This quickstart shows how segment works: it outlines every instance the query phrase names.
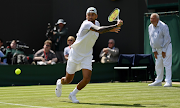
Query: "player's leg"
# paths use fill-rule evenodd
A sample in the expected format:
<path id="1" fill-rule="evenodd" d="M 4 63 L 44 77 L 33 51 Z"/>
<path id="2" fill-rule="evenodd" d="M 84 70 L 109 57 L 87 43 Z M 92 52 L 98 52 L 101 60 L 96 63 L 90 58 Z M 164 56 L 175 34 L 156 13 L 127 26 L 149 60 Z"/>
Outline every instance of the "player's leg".
<path id="1" fill-rule="evenodd" d="M 69 98 L 69 99 L 73 101 L 73 103 L 78 103 L 79 102 L 76 98 L 76 94 L 88 84 L 91 78 L 92 70 L 92 60 L 93 56 L 89 56 L 82 59 L 84 60 L 81 61 L 81 65 L 80 66 L 82 69 L 83 79 L 79 82 L 77 86 L 73 91 L 73 92 L 70 93 Z"/>
<path id="2" fill-rule="evenodd" d="M 67 84 L 71 83 L 74 77 L 75 73 L 77 70 L 78 65 L 76 63 L 72 62 L 69 60 L 68 60 L 66 68 L 67 73 L 66 71 L 66 76 L 61 78 L 62 79 L 58 79 L 56 83 L 56 87 L 55 92 L 56 96 L 58 97 L 62 96 L 61 95 L 62 90 L 61 92 L 62 86 L 63 84 Z"/>
<path id="3" fill-rule="evenodd" d="M 78 83 L 77 88 L 79 90 L 83 89 L 90 81 L 91 79 L 92 71 L 87 69 L 82 69 L 83 77 L 83 79 Z"/>
<path id="4" fill-rule="evenodd" d="M 66 76 L 61 78 L 62 79 L 58 79 L 56 83 L 56 87 L 55 92 L 57 97 L 60 97 L 62 92 L 62 86 L 63 84 L 67 84 L 71 83 L 73 79 L 75 74 L 70 74 L 67 72 L 66 71 Z"/>
<path id="5" fill-rule="evenodd" d="M 67 84 L 71 83 L 73 79 L 75 74 L 70 74 L 67 72 L 66 71 L 66 76 L 61 78 L 61 84 Z"/>
<path id="6" fill-rule="evenodd" d="M 82 69 L 83 77 L 83 79 L 79 82 L 77 86 L 73 91 L 72 93 L 71 91 L 72 95 L 76 95 L 78 91 L 80 91 L 82 89 L 90 82 L 92 71 L 87 69 Z"/>
<path id="7" fill-rule="evenodd" d="M 71 99 L 73 103 L 79 103 L 79 102 L 76 98 L 76 94 L 82 89 L 90 82 L 92 71 L 88 69 L 82 69 L 83 77 L 83 78 L 78 84 L 76 88 L 70 93 L 69 97 L 70 101 Z"/>

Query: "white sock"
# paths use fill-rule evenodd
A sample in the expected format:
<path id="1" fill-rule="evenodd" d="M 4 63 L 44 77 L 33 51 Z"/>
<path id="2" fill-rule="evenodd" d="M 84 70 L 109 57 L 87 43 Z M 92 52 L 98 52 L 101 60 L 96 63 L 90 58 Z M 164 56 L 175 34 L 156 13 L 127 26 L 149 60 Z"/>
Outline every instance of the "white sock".
<path id="1" fill-rule="evenodd" d="M 77 86 L 71 93 L 72 95 L 76 95 L 80 90 L 77 89 Z"/>
<path id="2" fill-rule="evenodd" d="M 57 83 L 59 88 L 61 85 L 62 87 L 61 81 L 60 79 Z"/>

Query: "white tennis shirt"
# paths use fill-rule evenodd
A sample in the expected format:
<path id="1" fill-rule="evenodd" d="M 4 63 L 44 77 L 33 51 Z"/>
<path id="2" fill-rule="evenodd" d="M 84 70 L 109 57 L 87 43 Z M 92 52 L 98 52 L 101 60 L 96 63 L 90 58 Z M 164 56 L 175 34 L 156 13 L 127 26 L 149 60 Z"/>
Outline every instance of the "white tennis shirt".
<path id="1" fill-rule="evenodd" d="M 73 51 L 74 51 L 80 55 L 85 57 L 91 55 L 92 55 L 93 49 L 92 49 L 95 43 L 99 36 L 99 33 L 94 31 L 91 31 L 90 29 L 92 25 L 94 25 L 91 21 L 85 20 L 81 25 L 81 26 L 77 34 L 77 36 L 76 40 L 71 46 L 72 49 L 73 47 Z M 95 25 L 100 26 L 100 24 L 96 19 L 95 21 Z"/>
<path id="2" fill-rule="evenodd" d="M 150 44 L 152 48 L 153 53 L 154 52 L 158 50 L 156 49 L 162 49 L 163 52 L 166 52 L 167 48 L 171 41 L 171 38 L 169 33 L 169 29 L 167 25 L 163 22 L 159 20 L 157 25 L 156 27 L 152 24 L 150 24 L 148 30 L 149 30 L 149 34 Z"/>

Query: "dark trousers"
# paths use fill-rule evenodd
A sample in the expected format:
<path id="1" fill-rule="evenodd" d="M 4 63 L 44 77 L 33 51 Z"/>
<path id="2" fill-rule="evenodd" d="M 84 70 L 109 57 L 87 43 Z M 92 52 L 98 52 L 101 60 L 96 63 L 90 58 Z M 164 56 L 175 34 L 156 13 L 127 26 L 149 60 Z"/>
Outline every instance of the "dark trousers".
<path id="1" fill-rule="evenodd" d="M 58 59 L 58 62 L 62 63 L 66 63 L 66 60 L 64 56 L 64 52 L 62 51 L 56 51 L 55 53 Z"/>

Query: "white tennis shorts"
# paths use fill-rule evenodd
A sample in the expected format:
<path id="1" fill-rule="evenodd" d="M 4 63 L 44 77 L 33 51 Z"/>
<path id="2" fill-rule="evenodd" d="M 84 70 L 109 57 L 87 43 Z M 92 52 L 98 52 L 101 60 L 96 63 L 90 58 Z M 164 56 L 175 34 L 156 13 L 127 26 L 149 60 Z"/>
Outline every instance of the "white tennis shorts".
<path id="1" fill-rule="evenodd" d="M 84 57 L 80 55 L 73 50 L 73 48 L 71 48 L 68 59 L 66 68 L 66 72 L 70 73 L 68 74 L 73 74 L 78 71 L 82 69 L 87 69 L 92 71 L 92 60 L 93 56 L 91 55 Z"/>

